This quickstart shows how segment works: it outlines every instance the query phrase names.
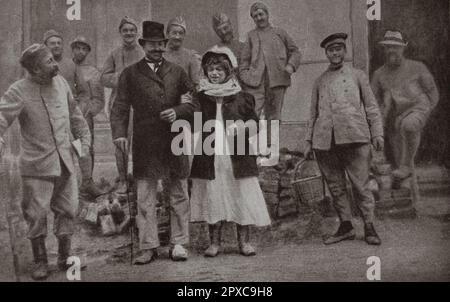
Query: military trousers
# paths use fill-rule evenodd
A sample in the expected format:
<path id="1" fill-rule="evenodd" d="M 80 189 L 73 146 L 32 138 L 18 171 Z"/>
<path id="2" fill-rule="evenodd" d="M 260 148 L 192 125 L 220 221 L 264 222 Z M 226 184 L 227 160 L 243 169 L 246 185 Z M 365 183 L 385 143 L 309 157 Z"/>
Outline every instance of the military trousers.
<path id="1" fill-rule="evenodd" d="M 61 161 L 62 174 L 57 177 L 30 177 L 22 176 L 23 191 L 22 208 L 23 214 L 29 228 L 27 236 L 30 239 L 47 236 L 47 215 L 51 209 L 54 214 L 54 218 L 53 231 L 57 238 L 64 235 L 72 235 L 74 231 L 74 221 L 79 207 L 77 179 L 75 174 L 70 174 Z"/>
<path id="2" fill-rule="evenodd" d="M 371 159 L 371 147 L 370 143 L 337 145 L 333 143 L 330 150 L 314 150 L 322 174 L 329 188 L 333 201 L 334 206 L 341 221 L 351 221 L 352 215 L 349 197 L 347 189 L 347 175 L 351 184 L 357 208 L 360 210 L 363 219 L 365 223 L 372 223 L 374 219 L 375 200 L 369 186 L 369 175 Z"/>

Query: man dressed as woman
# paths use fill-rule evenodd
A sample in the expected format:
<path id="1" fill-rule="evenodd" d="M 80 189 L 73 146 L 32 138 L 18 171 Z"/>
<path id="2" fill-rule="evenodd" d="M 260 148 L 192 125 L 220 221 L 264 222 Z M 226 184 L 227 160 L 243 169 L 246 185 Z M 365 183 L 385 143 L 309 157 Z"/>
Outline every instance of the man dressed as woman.
<path id="1" fill-rule="evenodd" d="M 242 91 L 234 73 L 237 67 L 237 60 L 231 50 L 225 47 L 214 46 L 202 57 L 202 68 L 206 78 L 201 80 L 199 92 L 193 96 L 200 105 L 203 125 L 207 124 L 212 127 L 203 127 L 201 155 L 198 151 L 194 157 L 191 175 L 193 182 L 191 198 L 191 222 L 208 222 L 211 244 L 205 252 L 206 257 L 215 257 L 220 251 L 222 224 L 226 222 L 236 223 L 238 240 L 240 253 L 246 256 L 251 256 L 256 254 L 255 250 L 250 244 L 249 226 L 254 225 L 260 227 L 270 225 L 270 219 L 262 192 L 258 182 L 258 171 L 255 154 L 251 153 L 249 138 L 251 131 L 244 131 L 243 123 L 252 122 L 255 126 L 258 120 L 255 110 L 255 102 L 253 96 Z M 212 150 L 207 150 L 208 142 L 212 135 L 214 139 L 210 145 Z M 238 138 L 245 134 L 245 139 Z"/>

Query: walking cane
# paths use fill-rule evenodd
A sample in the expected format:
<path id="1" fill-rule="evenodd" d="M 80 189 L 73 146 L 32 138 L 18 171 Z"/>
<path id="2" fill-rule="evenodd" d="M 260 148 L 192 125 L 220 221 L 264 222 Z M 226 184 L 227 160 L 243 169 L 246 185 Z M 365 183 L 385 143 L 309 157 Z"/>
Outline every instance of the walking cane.
<path id="1" fill-rule="evenodd" d="M 16 238 L 15 234 L 14 225 L 12 219 L 15 215 L 11 214 L 9 203 L 13 200 L 13 194 L 11 188 L 17 187 L 17 184 L 14 183 L 15 180 L 12 174 L 13 169 L 10 169 L 10 166 L 16 168 L 16 164 L 15 166 L 14 163 L 9 164 L 11 160 L 4 159 L 6 160 L 1 160 L 0 173 L 2 169 L 4 171 L 0 174 L 5 174 L 0 176 L 5 180 L 6 188 L 8 188 L 4 207 L 9 233 L 11 249 L 13 258 L 13 263 L 15 278 L 16 282 L 20 282 L 20 276 L 19 263 L 18 256 L 16 248 Z"/>
<path id="2" fill-rule="evenodd" d="M 134 235 L 134 226 L 135 222 L 130 199 L 130 192 L 128 174 L 127 168 L 128 158 L 128 152 L 122 152 L 123 157 L 123 161 L 125 173 L 125 178 L 127 194 L 127 200 L 130 218 L 128 219 L 130 219 L 129 224 L 130 222 L 130 235 L 131 239 L 130 252 L 130 265 L 133 265 L 133 255 Z"/>

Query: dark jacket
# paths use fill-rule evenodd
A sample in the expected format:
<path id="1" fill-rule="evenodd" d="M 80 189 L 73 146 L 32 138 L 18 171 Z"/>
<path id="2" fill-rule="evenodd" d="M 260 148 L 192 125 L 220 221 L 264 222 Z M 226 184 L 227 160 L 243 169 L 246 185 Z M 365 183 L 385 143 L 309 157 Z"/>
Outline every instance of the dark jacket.
<path id="1" fill-rule="evenodd" d="M 254 97 L 249 93 L 241 92 L 235 95 L 224 97 L 222 108 L 223 121 L 241 121 L 246 122 L 253 119 L 257 124 L 259 121 L 255 111 L 255 104 Z M 231 157 L 233 172 L 235 178 L 242 178 L 254 176 L 258 176 L 258 170 L 256 162 L 256 156 L 250 154 L 249 134 L 246 130 L 245 143 L 245 155 L 237 155 L 238 145 L 236 136 L 227 136 L 227 140 L 234 139 L 234 151 Z M 204 153 L 202 147 L 202 155 L 195 155 L 193 161 L 191 172 L 191 178 L 206 179 L 210 180 L 215 179 L 214 155 L 208 155 Z M 214 98 L 201 92 L 194 95 L 194 99 L 200 106 L 199 112 L 202 112 L 202 121 L 203 125 L 209 120 L 216 120 L 216 102 Z M 203 147 L 205 139 L 214 133 L 214 128 L 211 132 L 203 131 L 201 142 Z"/>
<path id="2" fill-rule="evenodd" d="M 155 74 L 143 58 L 142 60 L 124 69 L 119 79 L 118 94 L 111 111 L 111 125 L 113 139 L 127 136 L 130 106 L 134 109 L 133 128 L 133 142 L 132 146 L 133 158 L 133 173 L 136 178 L 161 178 L 169 175 L 178 178 L 186 178 L 189 174 L 189 164 L 187 155 L 175 156 L 171 150 L 171 140 L 179 133 L 171 133 L 171 124 L 160 120 L 160 113 L 166 109 L 173 108 L 176 112 L 177 119 L 190 120 L 195 109 L 193 103 L 181 103 L 180 96 L 194 89 L 183 69 L 176 65 L 165 60 Z"/>

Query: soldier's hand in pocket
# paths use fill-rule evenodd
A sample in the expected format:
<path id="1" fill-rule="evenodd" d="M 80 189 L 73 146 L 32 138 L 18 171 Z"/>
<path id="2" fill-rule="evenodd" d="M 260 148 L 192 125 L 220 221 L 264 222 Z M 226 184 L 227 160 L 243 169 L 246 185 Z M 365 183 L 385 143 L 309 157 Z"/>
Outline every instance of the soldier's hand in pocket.
<path id="1" fill-rule="evenodd" d="M 375 136 L 372 140 L 372 144 L 375 150 L 378 151 L 383 151 L 384 149 L 384 138 L 380 136 L 376 137 Z"/>

